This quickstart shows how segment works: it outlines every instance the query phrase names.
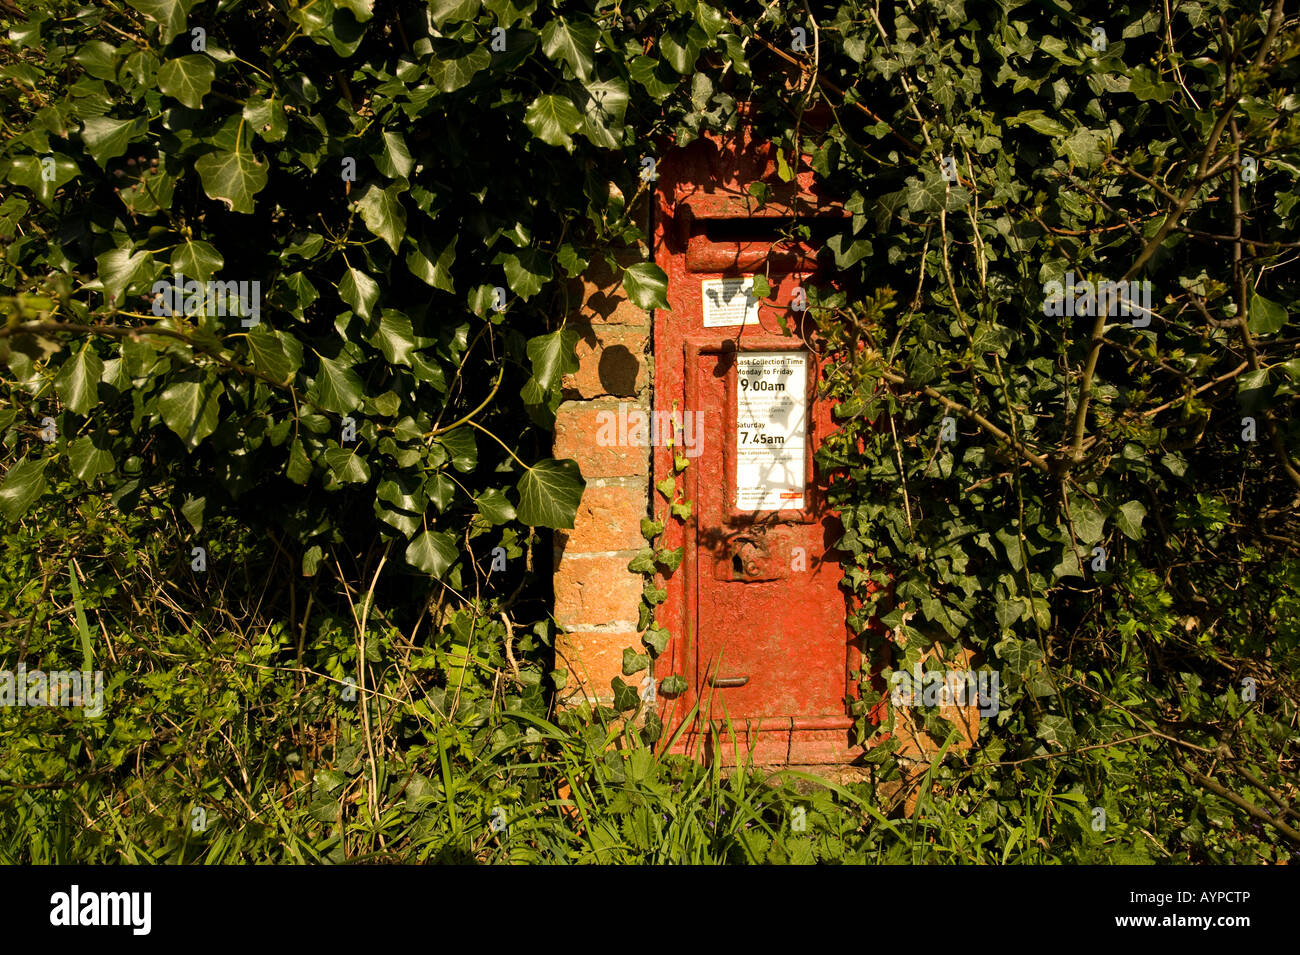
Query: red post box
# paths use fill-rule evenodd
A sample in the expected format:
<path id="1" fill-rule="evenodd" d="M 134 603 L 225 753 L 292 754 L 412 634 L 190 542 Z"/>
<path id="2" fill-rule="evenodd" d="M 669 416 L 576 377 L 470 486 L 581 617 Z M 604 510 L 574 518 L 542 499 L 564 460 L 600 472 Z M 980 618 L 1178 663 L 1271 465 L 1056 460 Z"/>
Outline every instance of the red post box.
<path id="1" fill-rule="evenodd" d="M 665 743 L 675 737 L 674 750 L 725 760 L 802 764 L 849 762 L 862 750 L 850 745 L 852 721 L 847 706 L 858 690 L 851 672 L 863 668 L 859 636 L 847 630 L 841 567 L 833 552 L 841 527 L 826 505 L 824 481 L 814 466 L 813 452 L 833 427 L 828 403 L 817 399 L 820 359 L 808 342 L 813 323 L 800 307 L 810 286 L 833 287 L 835 278 L 819 268 L 815 243 L 780 240 L 792 221 L 826 223 L 847 214 L 819 195 L 806 168 L 782 182 L 773 144 L 754 140 L 746 122 L 737 133 L 699 139 L 660 161 L 656 205 L 655 260 L 667 273 L 670 310 L 655 313 L 655 415 L 683 417 L 681 452 L 689 462 L 679 481 L 693 508 L 685 521 L 667 521 L 666 544 L 684 548 L 683 562 L 669 579 L 657 621 L 674 636 L 655 664 L 656 682 L 675 674 L 685 678 L 684 692 L 659 695 Z M 656 482 L 674 473 L 673 451 L 657 441 L 652 463 Z M 751 288 L 755 274 L 764 276 L 772 293 L 761 301 Z M 712 739 L 721 737 L 721 752 L 712 753 Z M 656 496 L 656 516 L 668 509 Z"/>

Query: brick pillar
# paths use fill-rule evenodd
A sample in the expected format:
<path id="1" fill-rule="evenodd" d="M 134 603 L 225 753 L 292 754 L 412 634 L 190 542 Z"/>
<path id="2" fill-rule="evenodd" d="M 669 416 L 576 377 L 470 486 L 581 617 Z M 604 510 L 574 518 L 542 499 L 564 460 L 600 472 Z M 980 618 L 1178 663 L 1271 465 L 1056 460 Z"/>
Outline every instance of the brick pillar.
<path id="1" fill-rule="evenodd" d="M 561 702 L 570 705 L 585 701 L 612 703 L 611 679 L 622 676 L 622 650 L 640 645 L 637 619 L 644 578 L 626 567 L 645 543 L 640 534 L 640 520 L 648 514 L 650 483 L 649 447 L 623 446 L 598 440 L 601 424 L 636 411 L 648 414 L 651 409 L 650 315 L 625 297 L 621 272 L 597 260 L 582 278 L 572 284 L 572 301 L 577 303 L 567 325 L 581 336 L 576 350 L 580 368 L 562 382 L 564 401 L 557 410 L 553 455 L 577 460 L 587 485 L 572 530 L 555 532 L 554 613 L 561 631 L 556 639 L 556 668 L 568 671 L 568 683 L 559 695 Z M 632 249 L 617 255 L 621 265 L 647 261 L 645 251 Z"/>

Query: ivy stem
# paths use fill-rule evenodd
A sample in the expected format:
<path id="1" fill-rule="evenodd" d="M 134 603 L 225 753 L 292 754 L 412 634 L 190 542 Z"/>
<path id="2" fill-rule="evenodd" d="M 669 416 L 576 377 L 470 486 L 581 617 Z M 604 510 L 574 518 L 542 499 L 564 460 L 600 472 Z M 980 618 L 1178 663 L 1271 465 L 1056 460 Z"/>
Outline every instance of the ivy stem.
<path id="1" fill-rule="evenodd" d="M 463 424 L 473 422 L 469 421 L 491 402 L 495 396 L 503 379 L 504 369 L 504 363 L 499 368 L 498 377 L 489 394 L 480 405 L 466 415 L 450 424 L 433 430 L 425 436 L 431 438 L 450 431 Z"/>
<path id="2" fill-rule="evenodd" d="M 472 420 L 466 420 L 465 423 L 483 432 L 491 437 L 501 445 L 514 460 L 527 470 L 531 471 L 533 468 L 525 463 L 498 437 L 492 432 Z"/>

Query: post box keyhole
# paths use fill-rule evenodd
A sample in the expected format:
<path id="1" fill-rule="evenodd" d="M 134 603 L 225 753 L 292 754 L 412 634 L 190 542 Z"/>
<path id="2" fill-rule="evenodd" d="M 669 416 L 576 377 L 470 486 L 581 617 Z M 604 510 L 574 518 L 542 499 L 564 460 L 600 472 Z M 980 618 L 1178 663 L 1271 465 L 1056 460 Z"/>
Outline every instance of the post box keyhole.
<path id="1" fill-rule="evenodd" d="M 753 577 L 758 575 L 762 569 L 762 562 L 767 556 L 766 541 L 761 537 L 739 535 L 731 539 L 730 546 L 733 572 L 736 577 Z"/>

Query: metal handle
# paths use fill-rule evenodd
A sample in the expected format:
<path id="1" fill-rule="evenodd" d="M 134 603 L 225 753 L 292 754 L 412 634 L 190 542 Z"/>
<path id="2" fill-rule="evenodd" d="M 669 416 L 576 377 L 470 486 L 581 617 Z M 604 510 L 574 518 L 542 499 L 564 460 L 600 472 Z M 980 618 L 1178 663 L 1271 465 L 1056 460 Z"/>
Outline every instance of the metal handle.
<path id="1" fill-rule="evenodd" d="M 722 688 L 740 687 L 746 685 L 749 681 L 749 676 L 727 677 L 716 677 L 711 675 L 706 678 L 708 683 L 711 687 Z"/>

